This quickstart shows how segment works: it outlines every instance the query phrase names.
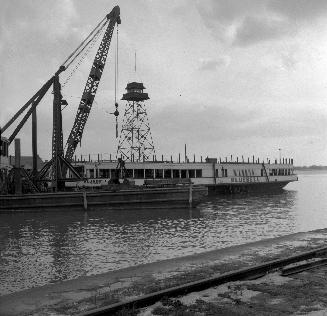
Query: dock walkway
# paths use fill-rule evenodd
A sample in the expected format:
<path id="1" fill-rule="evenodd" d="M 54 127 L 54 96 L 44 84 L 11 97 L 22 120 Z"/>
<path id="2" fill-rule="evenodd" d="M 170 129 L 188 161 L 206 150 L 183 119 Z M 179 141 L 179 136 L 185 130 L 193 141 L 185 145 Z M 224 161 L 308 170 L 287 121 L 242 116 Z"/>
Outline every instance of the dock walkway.
<path id="1" fill-rule="evenodd" d="M 322 229 L 309 232 L 297 233 L 289 235 L 231 247 L 179 258 L 172 259 L 136 266 L 92 276 L 87 276 L 76 279 L 17 292 L 0 297 L 0 315 L 74 315 L 86 310 L 138 296 L 155 291 L 208 277 L 214 275 L 247 267 L 267 261 L 297 254 L 326 244 L 327 229 Z"/>

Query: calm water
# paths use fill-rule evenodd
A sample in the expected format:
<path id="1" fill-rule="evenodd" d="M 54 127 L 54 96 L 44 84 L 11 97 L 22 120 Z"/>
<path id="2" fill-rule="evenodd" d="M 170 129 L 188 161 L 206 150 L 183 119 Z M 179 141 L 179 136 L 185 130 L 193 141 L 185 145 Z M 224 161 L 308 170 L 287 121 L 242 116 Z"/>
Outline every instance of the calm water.
<path id="1" fill-rule="evenodd" d="M 0 294 L 7 293 L 49 283 L 108 271 L 143 263 L 181 256 L 291 233 L 327 227 L 327 173 L 307 172 L 299 174 L 299 182 L 289 184 L 283 192 L 275 194 L 227 196 L 210 197 L 197 208 L 191 211 L 185 209 L 141 211 L 110 212 L 98 211 L 90 213 L 76 212 L 68 214 L 61 213 L 33 213 L 9 215 L 0 215 Z"/>

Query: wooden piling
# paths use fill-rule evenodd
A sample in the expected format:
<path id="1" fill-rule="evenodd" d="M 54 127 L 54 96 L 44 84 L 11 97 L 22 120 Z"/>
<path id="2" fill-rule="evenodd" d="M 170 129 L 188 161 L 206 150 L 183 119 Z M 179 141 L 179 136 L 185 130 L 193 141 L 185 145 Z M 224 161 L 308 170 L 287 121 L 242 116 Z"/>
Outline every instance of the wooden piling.
<path id="1" fill-rule="evenodd" d="M 190 181 L 189 190 L 189 206 L 192 207 L 193 193 L 192 181 Z"/>
<path id="2" fill-rule="evenodd" d="M 20 139 L 15 139 L 15 167 L 14 171 L 15 183 L 15 194 L 22 194 L 22 190 L 21 171 L 21 154 Z"/>
<path id="3" fill-rule="evenodd" d="M 87 191 L 83 191 L 83 202 L 84 210 L 87 211 L 88 207 L 87 199 L 86 192 Z"/>
<path id="4" fill-rule="evenodd" d="M 184 159 L 185 163 L 188 161 L 187 160 L 187 148 L 185 143 L 184 156 L 185 161 Z"/>
<path id="5" fill-rule="evenodd" d="M 32 173 L 33 177 L 36 177 L 38 171 L 37 162 L 37 116 L 36 109 L 34 109 L 34 111 L 32 113 L 32 158 Z"/>

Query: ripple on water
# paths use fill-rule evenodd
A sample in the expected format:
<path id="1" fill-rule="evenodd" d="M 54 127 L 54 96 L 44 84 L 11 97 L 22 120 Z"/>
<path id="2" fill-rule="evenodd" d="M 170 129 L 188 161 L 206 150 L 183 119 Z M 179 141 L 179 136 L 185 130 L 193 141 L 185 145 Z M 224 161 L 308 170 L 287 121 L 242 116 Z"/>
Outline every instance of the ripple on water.
<path id="1" fill-rule="evenodd" d="M 327 198 L 325 194 L 327 186 L 327 176 L 300 174 L 300 182 L 287 185 L 289 189 L 277 194 L 243 195 L 210 197 L 196 209 L 153 210 L 118 212 L 97 211 L 86 214 L 77 212 L 71 213 L 48 213 L 4 214 L 0 215 L 0 279 L 1 284 L 0 295 L 36 286 L 86 275 L 96 274 L 129 266 L 187 255 L 290 233 L 327 227 Z"/>

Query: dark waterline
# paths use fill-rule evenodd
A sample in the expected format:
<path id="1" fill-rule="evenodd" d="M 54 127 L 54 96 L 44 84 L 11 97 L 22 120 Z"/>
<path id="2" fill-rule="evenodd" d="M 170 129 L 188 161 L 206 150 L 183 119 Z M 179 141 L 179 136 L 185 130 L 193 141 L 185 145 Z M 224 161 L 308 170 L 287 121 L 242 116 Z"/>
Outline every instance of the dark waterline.
<path id="1" fill-rule="evenodd" d="M 99 211 L 87 213 L 77 212 L 9 214 L 0 214 L 0 269 L 1 295 L 28 288 L 86 275 L 95 274 L 134 265 L 187 255 L 290 233 L 327 227 L 327 198 L 325 194 L 327 186 L 327 173 L 307 172 L 299 174 L 299 182 L 290 184 L 281 192 L 277 193 L 210 197 L 194 210 L 182 209 L 113 212 Z"/>

